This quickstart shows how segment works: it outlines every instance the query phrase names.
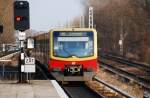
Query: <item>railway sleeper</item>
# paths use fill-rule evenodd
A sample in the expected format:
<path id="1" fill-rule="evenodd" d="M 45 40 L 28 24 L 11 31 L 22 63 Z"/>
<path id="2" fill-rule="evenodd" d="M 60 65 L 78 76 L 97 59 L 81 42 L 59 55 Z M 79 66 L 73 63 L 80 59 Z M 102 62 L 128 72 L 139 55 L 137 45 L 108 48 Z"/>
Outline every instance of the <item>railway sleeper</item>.
<path id="1" fill-rule="evenodd" d="M 96 92 L 104 96 L 106 97 L 104 98 L 124 98 L 122 96 L 117 93 L 102 85 L 98 86 L 100 87 L 96 87 L 92 86 L 96 89 Z"/>
<path id="2" fill-rule="evenodd" d="M 118 94 L 108 91 L 104 90 L 103 95 L 109 97 L 113 97 L 117 95 Z"/>

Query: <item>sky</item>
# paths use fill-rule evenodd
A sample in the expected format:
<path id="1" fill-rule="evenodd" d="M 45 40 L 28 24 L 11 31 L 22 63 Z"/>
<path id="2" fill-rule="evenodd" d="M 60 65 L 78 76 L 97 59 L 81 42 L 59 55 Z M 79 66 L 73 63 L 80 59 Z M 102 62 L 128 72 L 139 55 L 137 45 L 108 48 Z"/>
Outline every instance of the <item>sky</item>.
<path id="1" fill-rule="evenodd" d="M 77 16 L 81 16 L 83 12 L 83 7 L 80 1 L 82 0 L 28 0 L 30 5 L 30 23 L 31 27 L 30 28 L 34 30 L 41 31 L 48 31 L 52 28 L 56 28 L 60 26 L 62 26 L 68 22 L 72 20 L 73 20 L 73 18 Z"/>

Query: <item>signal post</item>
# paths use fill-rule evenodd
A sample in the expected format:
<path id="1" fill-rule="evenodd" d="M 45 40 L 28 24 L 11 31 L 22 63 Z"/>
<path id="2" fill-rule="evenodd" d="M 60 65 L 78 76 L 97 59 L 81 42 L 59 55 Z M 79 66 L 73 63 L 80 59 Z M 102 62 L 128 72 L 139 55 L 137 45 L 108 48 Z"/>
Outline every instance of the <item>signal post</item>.
<path id="1" fill-rule="evenodd" d="M 17 82 L 21 83 L 26 82 L 24 70 L 25 66 L 24 68 L 25 64 L 25 50 L 24 52 L 25 45 L 24 43 L 26 39 L 26 33 L 24 31 L 30 28 L 30 24 L 29 13 L 29 5 L 28 1 L 14 1 L 14 26 L 15 30 L 18 30 L 19 31 L 19 35 L 20 45 L 21 51 L 19 61 L 19 65 L 18 69 L 19 67 L 18 71 L 19 69 L 19 73 L 18 77 L 19 75 L 19 81 Z"/>

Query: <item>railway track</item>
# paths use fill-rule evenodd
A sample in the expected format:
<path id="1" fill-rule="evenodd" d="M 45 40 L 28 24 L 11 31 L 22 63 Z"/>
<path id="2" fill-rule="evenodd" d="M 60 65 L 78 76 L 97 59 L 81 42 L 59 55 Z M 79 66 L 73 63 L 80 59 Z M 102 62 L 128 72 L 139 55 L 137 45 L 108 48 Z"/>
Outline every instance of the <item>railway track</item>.
<path id="1" fill-rule="evenodd" d="M 0 58 L 1 58 L 10 54 L 13 54 L 18 52 L 20 51 L 16 50 L 14 51 L 2 52 L 0 50 Z"/>
<path id="2" fill-rule="evenodd" d="M 110 88 L 114 90 L 114 92 L 118 92 L 117 93 L 124 96 L 124 97 L 121 96 L 121 97 L 116 96 L 116 93 L 112 93 L 111 91 L 104 89 L 103 90 L 101 93 L 96 92 L 95 89 L 90 88 L 88 85 L 82 82 L 70 82 L 67 84 L 62 85 L 60 82 L 60 84 L 61 86 L 69 97 L 70 98 L 108 98 L 107 96 L 109 96 L 109 98 L 134 98 L 135 97 L 132 97 L 124 92 L 114 87 L 109 85 L 109 84 L 102 82 L 100 83 L 106 86 L 108 88 Z M 42 75 L 43 73 L 45 80 L 47 76 L 48 79 L 55 79 L 53 78 L 52 77 L 52 76 L 48 74 L 49 72 L 46 67 L 40 64 L 41 63 L 37 61 L 38 68 L 42 73 Z M 94 78 L 95 81 L 99 82 L 101 81 L 97 78 Z"/>
<path id="3" fill-rule="evenodd" d="M 146 88 L 149 88 L 150 90 L 150 70 L 148 65 L 143 65 L 142 67 L 142 64 L 139 64 L 135 62 L 132 63 L 132 61 L 129 61 L 120 57 L 119 57 L 104 55 L 102 56 L 101 54 L 100 58 L 102 59 L 99 59 L 100 66 L 101 66 L 106 69 L 120 76 L 135 82 L 141 85 Z"/>
<path id="4" fill-rule="evenodd" d="M 87 98 L 104 98 L 98 94 L 88 87 L 83 83 L 79 82 L 78 83 L 76 82 L 71 82 L 73 83 L 66 84 L 64 85 L 60 84 L 61 86 L 67 94 L 69 97 L 70 98 L 84 98 L 82 97 Z M 44 77 L 44 79 L 54 79 L 54 77 L 52 77 L 52 76 L 49 72 L 46 67 L 45 67 L 41 64 L 39 64 L 41 63 L 37 61 L 37 63 L 38 67 L 37 65 L 38 70 L 40 70 Z"/>
<path id="5" fill-rule="evenodd" d="M 49 79 L 54 80 L 55 79 L 50 73 L 48 69 L 45 65 L 40 63 L 40 62 L 36 60 L 36 65 L 38 66 L 36 66 L 39 71 L 41 72 L 44 77 L 44 79 Z"/>
<path id="6" fill-rule="evenodd" d="M 98 94 L 94 91 L 88 87 L 88 86 L 83 83 L 74 83 L 76 84 L 72 83 L 74 84 L 63 85 L 63 87 L 66 92 L 69 96 L 71 98 L 104 98 L 104 97 Z"/>
<path id="7" fill-rule="evenodd" d="M 132 61 L 126 58 L 124 58 L 120 56 L 109 54 L 103 54 L 105 55 L 100 55 L 100 57 L 111 60 L 124 64 L 126 64 L 130 66 L 139 67 L 137 68 L 144 69 L 146 71 L 150 72 L 150 65 L 146 64 L 139 63 L 135 61 Z"/>
<path id="8" fill-rule="evenodd" d="M 100 85 L 97 87 L 96 87 L 99 93 L 100 93 L 104 96 L 106 96 L 103 98 L 134 98 L 134 97 L 122 90 L 110 84 L 109 84 L 106 82 L 95 76 L 94 78 L 93 76 L 93 80 L 99 83 Z"/>

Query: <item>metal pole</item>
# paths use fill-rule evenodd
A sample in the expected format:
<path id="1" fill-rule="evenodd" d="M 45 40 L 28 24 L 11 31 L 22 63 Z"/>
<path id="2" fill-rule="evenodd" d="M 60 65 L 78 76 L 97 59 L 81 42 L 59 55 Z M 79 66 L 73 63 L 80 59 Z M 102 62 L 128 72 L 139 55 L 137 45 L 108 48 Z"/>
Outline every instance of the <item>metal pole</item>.
<path id="1" fill-rule="evenodd" d="M 21 64 L 22 66 L 24 61 L 22 55 L 23 57 L 22 53 L 24 53 L 24 51 L 23 47 L 21 47 L 21 51 L 19 61 L 19 81 L 17 82 L 22 83 L 22 77 L 21 66 Z M 20 45 L 22 46 L 22 41 L 20 41 Z"/>
<path id="2" fill-rule="evenodd" d="M 27 78 L 26 76 L 28 82 L 28 79 L 29 81 L 28 76 L 29 76 L 27 72 Z"/>
<path id="3" fill-rule="evenodd" d="M 85 18 L 83 14 L 82 19 L 82 26 L 84 29 L 85 25 Z"/>
<path id="4" fill-rule="evenodd" d="M 124 46 L 123 48 L 124 44 L 124 40 L 123 31 L 123 19 L 121 17 L 120 24 L 121 24 L 120 28 L 121 26 L 120 31 L 120 54 L 123 55 L 123 51 L 125 50 L 123 50 Z"/>
<path id="5" fill-rule="evenodd" d="M 29 83 L 31 83 L 31 80 L 30 82 L 31 78 L 31 73 L 29 73 Z"/>
<path id="6" fill-rule="evenodd" d="M 19 70 L 18 68 L 19 72 L 19 81 L 17 82 L 21 83 L 26 82 L 26 79 L 25 74 L 24 74 L 22 69 L 24 65 L 24 57 L 25 59 L 24 50 L 24 46 L 25 48 L 24 41 L 26 36 L 24 32 L 19 32 L 20 34 L 19 38 L 20 36 L 20 42 L 21 52 L 19 60 Z"/>
<path id="7" fill-rule="evenodd" d="M 85 27 L 84 20 L 84 15 L 82 15 L 80 19 L 80 27 L 83 28 Z"/>
<path id="8" fill-rule="evenodd" d="M 3 79 L 5 75 L 5 67 L 3 62 Z"/>
<path id="9" fill-rule="evenodd" d="M 93 23 L 94 25 L 93 20 L 93 7 L 89 7 L 89 28 L 93 28 Z"/>
<path id="10" fill-rule="evenodd" d="M 18 75 L 18 80 L 19 78 L 18 83 L 21 83 L 21 54 L 20 52 L 20 56 L 18 60 L 18 72 L 19 70 Z"/>

